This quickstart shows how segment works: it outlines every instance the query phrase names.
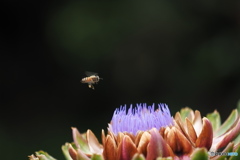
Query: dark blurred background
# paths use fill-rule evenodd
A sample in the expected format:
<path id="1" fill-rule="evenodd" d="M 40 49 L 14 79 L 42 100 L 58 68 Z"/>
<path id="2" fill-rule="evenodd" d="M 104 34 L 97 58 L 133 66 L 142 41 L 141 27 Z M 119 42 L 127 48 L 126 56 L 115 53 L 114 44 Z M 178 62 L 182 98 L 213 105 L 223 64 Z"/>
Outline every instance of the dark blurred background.
<path id="1" fill-rule="evenodd" d="M 125 104 L 146 103 L 167 103 L 173 115 L 177 111 L 186 106 L 200 110 L 203 116 L 216 109 L 220 112 L 224 121 L 236 105 L 240 97 L 240 1 L 207 0 L 197 1 L 186 0 L 180 1 L 174 0 L 113 2 L 57 1 L 17 1 L 5 2 L 1 4 L 0 59 L 0 78 L 1 104 L 0 121 L 0 141 L 1 159 L 27 159 L 27 156 L 41 149 L 46 151 L 58 159 L 63 159 L 61 148 L 64 142 L 72 142 L 71 127 L 77 127 L 81 133 L 90 128 L 99 138 L 102 129 L 106 129 L 115 108 Z M 88 88 L 86 84 L 81 84 L 79 80 L 85 76 L 84 71 L 97 72 L 103 79 L 93 90 Z"/>

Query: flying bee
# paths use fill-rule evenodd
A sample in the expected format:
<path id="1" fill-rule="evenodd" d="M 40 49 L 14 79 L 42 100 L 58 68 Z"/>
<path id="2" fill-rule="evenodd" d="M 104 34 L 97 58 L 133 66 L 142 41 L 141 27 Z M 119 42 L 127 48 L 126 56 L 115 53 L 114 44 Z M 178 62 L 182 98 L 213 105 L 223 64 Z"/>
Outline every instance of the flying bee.
<path id="1" fill-rule="evenodd" d="M 85 73 L 88 77 L 83 78 L 80 82 L 83 83 L 88 83 L 88 87 L 94 89 L 94 88 L 93 84 L 97 84 L 98 83 L 100 79 L 103 79 L 99 77 L 97 73 L 89 72 L 85 72 Z"/>

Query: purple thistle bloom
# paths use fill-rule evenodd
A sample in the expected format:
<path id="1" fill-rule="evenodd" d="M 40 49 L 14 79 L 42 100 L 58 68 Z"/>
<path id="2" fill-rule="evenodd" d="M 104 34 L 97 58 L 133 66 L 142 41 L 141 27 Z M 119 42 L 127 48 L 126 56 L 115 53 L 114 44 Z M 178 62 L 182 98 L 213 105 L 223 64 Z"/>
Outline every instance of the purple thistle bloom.
<path id="1" fill-rule="evenodd" d="M 137 107 L 133 108 L 132 109 L 132 104 L 130 107 L 127 112 L 126 105 L 119 108 L 121 109 L 116 109 L 114 112 L 111 123 L 109 125 L 109 130 L 115 134 L 116 135 L 120 132 L 127 132 L 136 135 L 138 131 L 146 131 L 151 129 L 154 128 L 160 129 L 162 127 L 168 126 L 172 124 L 173 120 L 170 113 L 168 106 L 165 104 L 158 104 L 158 107 L 155 111 L 155 105 L 153 104 L 152 106 L 148 106 L 144 103 L 145 104 L 137 104 Z"/>

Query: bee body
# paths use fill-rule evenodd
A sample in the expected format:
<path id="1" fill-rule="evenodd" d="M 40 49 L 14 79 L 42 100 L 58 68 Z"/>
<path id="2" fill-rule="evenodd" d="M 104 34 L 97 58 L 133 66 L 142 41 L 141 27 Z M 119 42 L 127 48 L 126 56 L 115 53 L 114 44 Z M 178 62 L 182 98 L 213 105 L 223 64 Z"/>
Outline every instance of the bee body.
<path id="1" fill-rule="evenodd" d="M 89 76 L 82 79 L 81 82 L 82 83 L 88 83 L 88 87 L 94 89 L 94 88 L 93 84 L 97 84 L 101 78 L 95 73 L 94 74 L 92 73 L 93 74 Z M 92 72 L 86 72 L 87 75 L 90 75 L 88 74 Z"/>
<path id="2" fill-rule="evenodd" d="M 100 79 L 99 76 L 91 75 L 93 76 L 86 77 L 81 80 L 82 83 L 90 83 L 94 84 L 98 82 L 99 82 Z"/>

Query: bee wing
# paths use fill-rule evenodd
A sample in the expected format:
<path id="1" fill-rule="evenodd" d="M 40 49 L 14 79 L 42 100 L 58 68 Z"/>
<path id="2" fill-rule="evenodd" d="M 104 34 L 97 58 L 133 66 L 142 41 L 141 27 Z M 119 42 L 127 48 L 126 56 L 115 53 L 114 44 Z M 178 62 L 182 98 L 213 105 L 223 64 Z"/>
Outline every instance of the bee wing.
<path id="1" fill-rule="evenodd" d="M 86 71 L 85 73 L 87 76 L 98 75 L 98 73 Z"/>

